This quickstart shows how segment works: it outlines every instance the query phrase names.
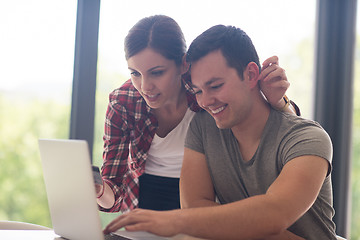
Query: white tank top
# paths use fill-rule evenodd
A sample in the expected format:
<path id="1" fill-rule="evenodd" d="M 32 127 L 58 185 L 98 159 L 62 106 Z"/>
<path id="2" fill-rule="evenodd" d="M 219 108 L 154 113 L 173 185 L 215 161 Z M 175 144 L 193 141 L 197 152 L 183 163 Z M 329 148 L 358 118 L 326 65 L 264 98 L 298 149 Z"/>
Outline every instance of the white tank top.
<path id="1" fill-rule="evenodd" d="M 188 108 L 182 121 L 164 138 L 160 138 L 156 133 L 149 149 L 145 167 L 145 173 L 153 175 L 168 177 L 179 178 L 182 165 L 183 158 L 184 152 L 184 143 L 187 131 L 190 123 L 195 113 Z"/>

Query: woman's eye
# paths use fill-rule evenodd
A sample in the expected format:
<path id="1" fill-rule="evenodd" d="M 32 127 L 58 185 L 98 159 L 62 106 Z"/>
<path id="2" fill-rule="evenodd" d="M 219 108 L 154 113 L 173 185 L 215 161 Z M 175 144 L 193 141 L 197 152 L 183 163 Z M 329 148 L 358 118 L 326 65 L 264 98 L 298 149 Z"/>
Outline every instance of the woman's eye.
<path id="1" fill-rule="evenodd" d="M 152 75 L 157 76 L 158 76 L 162 75 L 164 71 L 162 70 L 160 71 L 154 71 L 153 70 Z"/>
<path id="2" fill-rule="evenodd" d="M 202 91 L 200 90 L 198 90 L 193 92 L 195 93 L 193 94 L 198 95 L 202 93 Z"/>
<path id="3" fill-rule="evenodd" d="M 131 72 L 131 74 L 130 72 L 131 76 L 137 77 L 141 75 L 137 72 Z"/>

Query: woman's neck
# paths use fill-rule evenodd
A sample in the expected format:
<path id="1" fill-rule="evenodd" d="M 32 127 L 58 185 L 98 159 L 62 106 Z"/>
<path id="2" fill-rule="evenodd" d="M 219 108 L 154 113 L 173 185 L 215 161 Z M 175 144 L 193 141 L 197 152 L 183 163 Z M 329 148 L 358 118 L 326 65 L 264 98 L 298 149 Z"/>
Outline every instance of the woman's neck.
<path id="1" fill-rule="evenodd" d="M 183 91 L 181 91 L 177 99 L 177 100 L 163 106 L 163 107 L 155 109 L 154 110 L 155 115 L 158 121 L 158 128 L 156 132 L 158 136 L 163 137 L 164 137 L 170 132 L 181 122 L 185 115 L 188 107 L 186 93 L 185 89 L 183 87 Z"/>
<path id="2" fill-rule="evenodd" d="M 187 97 L 185 88 L 182 84 L 177 94 L 171 99 L 165 103 L 162 107 L 155 109 L 155 113 L 158 112 L 166 112 L 169 114 L 175 114 L 180 111 L 180 112 L 184 112 L 184 109 L 187 109 L 187 105 L 188 105 L 187 101 Z"/>

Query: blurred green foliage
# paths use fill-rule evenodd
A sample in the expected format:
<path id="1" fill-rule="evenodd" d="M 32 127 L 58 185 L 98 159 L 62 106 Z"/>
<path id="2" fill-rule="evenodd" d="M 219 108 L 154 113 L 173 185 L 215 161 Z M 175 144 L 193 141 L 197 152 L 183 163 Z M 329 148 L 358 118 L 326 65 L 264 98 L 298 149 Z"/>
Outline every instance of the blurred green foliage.
<path id="1" fill-rule="evenodd" d="M 352 146 L 352 156 L 351 189 L 351 195 L 352 193 L 351 201 L 352 205 L 351 218 L 351 239 L 356 240 L 360 240 L 360 38 L 358 35 L 356 45 L 355 56 L 354 89 L 353 117 Z"/>
<path id="2" fill-rule="evenodd" d="M 49 101 L 43 101 L 36 99 L 20 99 L 15 96 L 6 97 L 0 96 L 0 134 L 1 132 L 0 144 L 0 219 L 30 222 L 51 227 L 51 223 L 48 208 L 45 187 L 42 174 L 42 170 L 38 148 L 38 138 L 67 138 L 69 125 L 69 106 Z"/>

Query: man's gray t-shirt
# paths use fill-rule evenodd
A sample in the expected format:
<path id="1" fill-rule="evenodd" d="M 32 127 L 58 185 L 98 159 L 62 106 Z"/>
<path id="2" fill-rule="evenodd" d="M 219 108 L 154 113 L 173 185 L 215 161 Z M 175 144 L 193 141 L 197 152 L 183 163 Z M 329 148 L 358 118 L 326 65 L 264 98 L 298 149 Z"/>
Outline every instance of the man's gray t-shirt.
<path id="1" fill-rule="evenodd" d="M 331 166 L 332 154 L 332 146 L 330 138 L 318 123 L 272 109 L 265 127 L 257 150 L 252 159 L 246 162 L 242 158 L 237 141 L 230 129 L 219 129 L 216 125 L 214 119 L 205 111 L 196 114 L 190 125 L 184 146 L 205 155 L 209 171 L 214 187 L 215 193 L 222 205 L 256 195 L 264 194 L 280 173 L 286 163 L 297 157 L 305 155 L 315 155 L 326 159 L 329 163 L 329 171 L 318 196 L 312 207 L 287 230 L 306 239 L 314 239 L 318 240 L 325 239 L 335 239 L 335 226 L 332 220 L 334 213 L 332 205 Z"/>

